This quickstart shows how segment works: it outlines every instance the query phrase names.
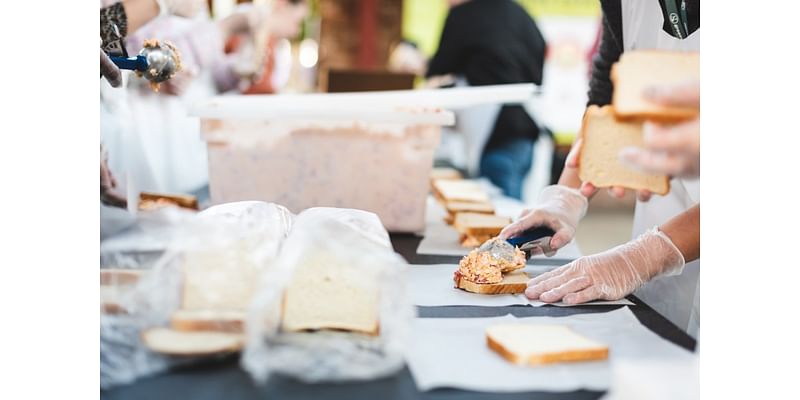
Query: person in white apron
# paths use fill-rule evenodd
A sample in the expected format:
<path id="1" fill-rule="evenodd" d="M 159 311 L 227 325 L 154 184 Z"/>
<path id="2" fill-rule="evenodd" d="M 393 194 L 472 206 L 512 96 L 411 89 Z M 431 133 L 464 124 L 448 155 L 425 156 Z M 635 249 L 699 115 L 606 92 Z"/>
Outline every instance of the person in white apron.
<path id="1" fill-rule="evenodd" d="M 632 241 L 602 253 L 586 257 L 530 280 L 526 296 L 550 302 L 562 300 L 568 303 L 578 303 L 600 298 L 621 298 L 634 290 L 638 297 L 683 330 L 695 337 L 699 328 L 699 179 L 674 178 L 671 182 L 671 190 L 666 196 L 651 196 L 640 192 L 636 207 Z M 608 21 L 621 18 L 621 32 L 604 32 L 604 41 L 607 34 L 621 36 L 623 51 L 638 49 L 652 49 L 699 52 L 699 1 L 683 1 L 665 0 L 663 11 L 658 1 L 623 0 L 603 2 L 605 31 L 612 29 Z M 532 227 L 545 225 L 557 231 L 550 242 L 551 249 L 559 249 L 573 239 L 577 225 L 589 206 L 587 196 L 594 191 L 577 178 L 577 156 L 572 154 L 558 184 L 544 189 L 538 208 L 523 213 L 520 219 L 503 230 L 501 238 L 512 237 Z M 687 10 L 696 10 L 694 27 L 687 24 Z M 615 59 L 602 65 L 595 62 L 595 69 L 609 68 Z M 610 103 L 610 91 L 604 102 Z M 617 188 L 616 195 L 625 194 Z"/>

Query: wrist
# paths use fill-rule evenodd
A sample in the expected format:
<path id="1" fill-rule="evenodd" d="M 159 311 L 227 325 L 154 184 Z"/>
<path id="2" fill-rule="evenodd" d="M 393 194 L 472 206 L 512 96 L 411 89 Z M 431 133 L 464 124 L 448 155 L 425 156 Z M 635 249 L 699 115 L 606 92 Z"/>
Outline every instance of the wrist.
<path id="1" fill-rule="evenodd" d="M 643 265 L 647 266 L 647 275 L 645 280 L 649 280 L 659 276 L 666 276 L 677 275 L 681 273 L 685 264 L 684 256 L 678 248 L 667 235 L 656 226 L 641 235 L 636 241 L 637 246 L 633 251 L 640 257 L 646 258 L 639 261 Z"/>
<path id="2" fill-rule="evenodd" d="M 579 190 L 563 185 L 551 185 L 544 188 L 540 194 L 539 201 L 545 207 L 552 207 L 567 212 L 572 218 L 576 224 L 585 216 L 588 209 L 588 198 L 582 194 Z"/>

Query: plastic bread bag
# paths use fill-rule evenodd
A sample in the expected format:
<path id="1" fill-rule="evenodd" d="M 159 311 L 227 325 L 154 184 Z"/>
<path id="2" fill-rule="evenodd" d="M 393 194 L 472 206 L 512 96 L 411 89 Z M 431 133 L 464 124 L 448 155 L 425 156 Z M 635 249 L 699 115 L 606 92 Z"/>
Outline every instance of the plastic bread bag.
<path id="1" fill-rule="evenodd" d="M 160 372 L 172 366 L 202 362 L 221 357 L 227 357 L 241 350 L 244 344 L 243 324 L 259 275 L 272 265 L 280 247 L 291 227 L 293 215 L 282 206 L 260 202 L 239 202 L 212 207 L 184 221 L 175 230 L 165 252 L 160 256 L 149 271 L 141 276 L 133 289 L 120 300 L 124 313 L 120 315 L 101 315 L 101 387 L 107 388 Z"/>
<path id="2" fill-rule="evenodd" d="M 145 212 L 138 212 L 134 214 L 124 210 L 114 210 L 114 211 L 128 214 L 130 221 L 125 229 L 102 239 L 100 245 L 100 262 L 102 268 L 143 269 L 149 269 L 161 256 L 184 225 L 195 218 L 196 212 L 173 206 Z"/>
<path id="3" fill-rule="evenodd" d="M 395 373 L 404 365 L 404 353 L 408 344 L 410 324 L 416 313 L 405 288 L 406 262 L 392 250 L 388 235 L 375 214 L 359 210 L 326 208 L 313 208 L 299 214 L 273 268 L 263 275 L 247 320 L 247 343 L 242 358 L 242 366 L 258 383 L 263 383 L 273 374 L 287 375 L 306 382 L 334 382 L 375 379 Z"/>

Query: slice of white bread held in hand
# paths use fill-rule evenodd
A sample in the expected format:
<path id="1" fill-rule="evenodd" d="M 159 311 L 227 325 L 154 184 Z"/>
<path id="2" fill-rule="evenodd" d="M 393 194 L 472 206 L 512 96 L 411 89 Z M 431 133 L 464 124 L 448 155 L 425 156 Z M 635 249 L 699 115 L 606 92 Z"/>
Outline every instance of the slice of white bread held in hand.
<path id="1" fill-rule="evenodd" d="M 183 332 L 165 328 L 153 328 L 142 332 L 142 338 L 144 343 L 151 351 L 162 354 L 177 356 L 207 356 L 241 351 L 244 344 L 244 338 L 243 334 L 220 332 Z"/>
<path id="2" fill-rule="evenodd" d="M 178 331 L 215 331 L 220 332 L 243 333 L 247 313 L 243 310 L 178 310 L 171 315 L 171 324 L 172 328 Z"/>
<path id="3" fill-rule="evenodd" d="M 523 365 L 537 365 L 561 362 L 603 360 L 608 358 L 608 346 L 596 342 L 576 333 L 567 326 L 559 325 L 540 325 L 519 323 L 490 326 L 486 331 L 487 343 L 490 348 L 514 364 Z"/>
<path id="4" fill-rule="evenodd" d="M 618 186 L 636 190 L 647 190 L 657 194 L 663 195 L 669 192 L 669 178 L 664 175 L 656 175 L 646 174 L 626 167 L 619 160 L 618 156 L 621 149 L 631 146 L 643 147 L 642 123 L 635 121 L 619 121 L 615 119 L 613 108 L 609 106 L 600 107 L 590 106 L 585 113 L 581 133 L 583 142 L 579 162 L 579 176 L 581 181 L 591 183 L 598 188 Z"/>
<path id="5" fill-rule="evenodd" d="M 650 86 L 661 85 L 679 85 L 700 80 L 700 68 L 699 53 L 647 50 L 623 52 L 619 61 L 612 66 L 611 77 L 614 87 L 612 102 L 618 118 L 624 119 L 635 118 L 642 118 L 662 120 L 676 120 L 692 118 L 699 115 L 699 109 L 695 107 L 679 106 L 665 106 L 648 101 L 643 97 L 643 91 Z"/>

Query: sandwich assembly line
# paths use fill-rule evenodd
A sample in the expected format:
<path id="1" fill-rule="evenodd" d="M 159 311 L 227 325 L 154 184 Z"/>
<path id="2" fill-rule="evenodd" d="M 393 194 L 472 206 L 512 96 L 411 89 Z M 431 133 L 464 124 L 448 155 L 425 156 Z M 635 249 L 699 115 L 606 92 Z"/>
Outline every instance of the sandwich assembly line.
<path id="1" fill-rule="evenodd" d="M 554 2 L 503 0 L 274 0 L 249 2 L 189 0 L 101 1 L 100 398 L 114 399 L 227 398 L 437 399 L 688 399 L 699 398 L 699 117 L 699 0 Z M 631 234 L 622 244 L 589 251 L 575 237 L 608 239 L 613 229 L 578 227 L 594 213 L 598 191 L 612 202 L 635 201 Z M 563 37 L 586 36 L 579 47 Z"/>

